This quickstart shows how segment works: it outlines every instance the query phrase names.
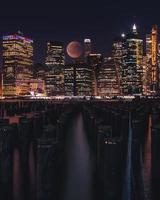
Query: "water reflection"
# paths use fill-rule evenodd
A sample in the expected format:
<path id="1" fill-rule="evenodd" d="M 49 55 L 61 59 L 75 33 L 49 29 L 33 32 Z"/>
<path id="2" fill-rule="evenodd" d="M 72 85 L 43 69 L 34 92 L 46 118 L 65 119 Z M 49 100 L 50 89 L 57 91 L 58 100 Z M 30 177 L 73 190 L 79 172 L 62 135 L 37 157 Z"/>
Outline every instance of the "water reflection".
<path id="1" fill-rule="evenodd" d="M 131 194 L 131 190 L 132 174 L 132 130 L 131 117 L 131 113 L 129 113 L 129 131 L 128 140 L 127 153 L 126 168 L 124 180 L 123 192 L 123 196 L 122 199 L 125 200 L 131 200 L 132 196 Z"/>
<path id="2" fill-rule="evenodd" d="M 66 153 L 66 167 L 65 174 L 64 191 L 61 191 L 63 195 L 62 200 L 94 200 L 93 193 L 93 161 L 91 152 L 87 140 L 87 134 L 86 130 L 84 126 L 82 114 L 80 114 L 75 118 L 73 119 L 67 132 Z M 13 200 L 20 200 L 24 199 L 31 200 L 36 200 L 36 170 L 34 150 L 34 145 L 35 144 L 31 143 L 28 150 L 29 156 L 28 162 L 24 170 L 22 166 L 20 151 L 17 146 L 14 150 L 13 155 Z M 142 145 L 141 158 L 142 177 L 143 181 L 144 191 L 144 199 L 147 200 L 160 199 L 158 198 L 154 198 L 156 192 L 159 196 L 159 187 L 158 183 L 159 179 L 159 172 L 156 171 L 158 167 L 158 161 L 159 155 L 156 154 L 156 158 L 154 160 L 154 168 L 153 165 L 153 150 L 152 143 L 154 147 L 154 152 L 158 152 L 159 147 L 159 143 L 158 143 L 160 139 L 158 135 L 154 135 L 155 139 L 153 143 L 153 135 L 151 130 L 152 122 L 151 115 L 148 122 L 148 129 L 147 131 L 144 145 Z M 125 179 L 124 183 L 123 192 L 123 199 L 127 200 L 131 200 L 132 172 L 132 140 L 131 115 L 129 117 L 129 132 L 127 158 Z M 18 117 L 13 117 L 15 118 L 10 118 L 10 123 L 18 123 Z M 153 185 L 158 187 L 154 189 Z M 153 179 L 153 174 L 155 175 L 154 180 Z"/>
<path id="3" fill-rule="evenodd" d="M 13 158 L 13 199 L 15 200 L 19 200 L 26 199 L 31 200 L 36 199 L 35 194 L 35 161 L 33 149 L 33 145 L 31 142 L 29 150 L 29 159 L 28 166 L 26 166 L 26 168 L 29 167 L 29 174 L 23 173 L 23 172 L 27 170 L 22 169 L 22 165 L 21 161 L 20 152 L 18 148 L 16 148 L 14 149 Z M 29 179 L 29 186 L 28 184 L 26 185 L 26 179 Z M 26 191 L 29 191 L 29 194 L 26 193 Z M 27 187 L 25 189 L 24 186 L 26 186 Z M 29 176 L 29 177 L 26 176 L 30 175 Z"/>
<path id="4" fill-rule="evenodd" d="M 146 200 L 150 200 L 152 198 L 151 191 L 152 191 L 151 184 L 152 179 L 151 174 L 151 165 L 152 165 L 151 161 L 152 157 L 151 150 L 151 122 L 152 124 L 151 120 L 151 116 L 149 116 L 148 128 L 145 142 L 144 149 L 144 154 L 143 171 L 143 176 L 144 192 L 145 198 Z"/>
<path id="5" fill-rule="evenodd" d="M 92 182 L 93 184 L 92 175 L 92 159 L 90 150 L 89 146 L 87 142 L 87 134 L 84 125 L 82 117 L 82 115 L 79 115 L 73 122 L 73 123 L 68 131 L 68 139 L 66 148 L 67 150 L 66 154 L 67 162 L 66 179 L 64 193 L 63 200 L 93 200 L 92 193 Z"/>
<path id="6" fill-rule="evenodd" d="M 13 196 L 14 200 L 21 200 L 22 195 L 21 192 L 22 179 L 21 172 L 20 158 L 20 154 L 18 149 L 17 148 L 14 150 L 13 157 Z"/>
<path id="7" fill-rule="evenodd" d="M 30 183 L 29 181 L 30 185 L 30 189 L 31 199 L 35 199 L 36 195 L 35 195 L 36 193 L 36 189 L 35 191 L 36 185 L 36 178 L 35 169 L 36 171 L 35 166 L 35 159 L 33 147 L 33 143 L 31 143 L 29 149 L 29 171 Z"/>

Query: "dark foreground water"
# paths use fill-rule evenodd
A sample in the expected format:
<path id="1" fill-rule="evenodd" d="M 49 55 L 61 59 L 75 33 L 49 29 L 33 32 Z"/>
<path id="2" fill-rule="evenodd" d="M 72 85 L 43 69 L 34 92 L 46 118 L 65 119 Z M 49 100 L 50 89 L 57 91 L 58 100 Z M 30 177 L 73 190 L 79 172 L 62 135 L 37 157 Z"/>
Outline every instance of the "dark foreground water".
<path id="1" fill-rule="evenodd" d="M 64 181 L 63 186 L 61 190 L 61 196 L 60 194 L 62 200 L 92 200 L 93 198 L 93 156 L 91 153 L 90 148 L 88 144 L 87 137 L 87 133 L 83 121 L 82 114 L 79 114 L 71 121 L 68 129 L 65 134 L 67 135 L 65 150 L 64 177 Z M 32 142 L 29 146 L 29 157 L 27 166 L 24 168 L 21 161 L 21 154 L 19 149 L 15 147 L 13 154 L 13 200 L 35 200 L 37 195 L 36 186 L 36 161 Z"/>
<path id="2" fill-rule="evenodd" d="M 66 135 L 67 137 L 65 149 L 64 178 L 63 188 L 61 190 L 61 200 L 93 200 L 95 192 L 94 189 L 94 167 L 93 156 L 87 140 L 87 131 L 84 125 L 82 114 L 79 114 L 71 120 L 69 127 L 66 131 Z M 29 154 L 28 164 L 24 167 L 22 164 L 20 152 L 18 148 L 14 149 L 13 156 L 13 191 L 12 198 L 8 199 L 21 200 L 36 200 L 37 193 L 36 188 L 36 163 L 33 145 L 32 142 L 29 146 L 28 156 Z M 159 161 L 155 162 L 152 157 L 152 151 L 155 151 L 159 149 L 160 143 L 157 146 L 155 150 L 154 150 L 152 146 L 151 131 L 151 116 L 148 123 L 148 129 L 146 135 L 145 144 L 141 146 L 141 166 L 144 191 L 144 200 L 158 200 L 160 196 L 159 178 L 156 173 L 152 173 L 160 170 L 160 168 L 157 168 Z M 131 194 L 131 186 L 132 166 L 132 162 L 131 158 L 132 154 L 132 135 L 131 124 L 129 124 L 130 129 L 129 132 L 128 146 L 127 161 L 127 166 L 124 181 L 123 196 L 123 200 L 128 200 L 132 199 Z M 8 198 L 3 198 L 4 200 Z"/>

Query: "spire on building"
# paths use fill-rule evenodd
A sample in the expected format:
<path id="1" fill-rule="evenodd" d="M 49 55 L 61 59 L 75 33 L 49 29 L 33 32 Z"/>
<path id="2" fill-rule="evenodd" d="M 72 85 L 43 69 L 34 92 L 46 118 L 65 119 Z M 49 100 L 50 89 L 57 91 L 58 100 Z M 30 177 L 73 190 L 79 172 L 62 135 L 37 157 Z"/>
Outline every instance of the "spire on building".
<path id="1" fill-rule="evenodd" d="M 134 24 L 132 29 L 134 34 L 135 32 L 137 35 L 137 28 L 136 24 Z"/>

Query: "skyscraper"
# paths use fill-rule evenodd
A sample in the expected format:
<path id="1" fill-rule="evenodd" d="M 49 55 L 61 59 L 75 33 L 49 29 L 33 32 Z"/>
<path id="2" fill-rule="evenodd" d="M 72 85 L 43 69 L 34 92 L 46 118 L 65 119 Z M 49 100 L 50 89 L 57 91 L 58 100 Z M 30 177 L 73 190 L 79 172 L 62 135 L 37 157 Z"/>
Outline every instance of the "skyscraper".
<path id="1" fill-rule="evenodd" d="M 126 95 L 131 94 L 142 94 L 143 90 L 143 85 L 142 81 L 143 73 L 143 40 L 140 38 L 139 37 L 136 26 L 135 24 L 133 27 L 132 33 L 128 34 L 126 38 L 126 54 L 123 59 L 124 59 L 124 62 L 122 72 L 122 93 Z"/>
<path id="2" fill-rule="evenodd" d="M 89 54 L 87 57 L 87 63 L 91 68 L 91 73 L 92 89 L 92 94 L 93 96 L 97 96 L 98 95 L 98 91 L 97 80 L 98 73 L 102 65 L 102 63 L 103 59 L 102 54 L 92 53 L 93 54 Z"/>
<path id="3" fill-rule="evenodd" d="M 64 50 L 63 43 L 61 42 L 48 42 L 47 45 L 47 54 L 45 64 L 48 66 L 60 66 L 60 65 L 64 66 L 65 59 L 64 58 Z"/>
<path id="4" fill-rule="evenodd" d="M 147 76 L 148 84 L 147 82 L 148 90 L 148 94 L 157 92 L 158 90 L 159 75 L 158 60 L 158 29 L 156 25 L 155 24 L 152 28 L 151 34 L 147 34 L 146 37 L 146 48 L 147 66 Z"/>
<path id="5" fill-rule="evenodd" d="M 63 43 L 59 42 L 48 42 L 47 45 L 47 54 L 45 63 L 47 67 L 46 73 L 45 74 L 45 78 L 46 92 L 48 96 L 64 95 L 64 66 L 65 60 Z"/>
<path id="6" fill-rule="evenodd" d="M 101 68 L 99 69 L 97 81 L 98 83 L 98 95 L 101 96 L 112 96 L 119 95 L 119 93 L 118 78 L 117 73 L 114 61 L 114 59 L 110 57 L 109 58 L 105 57 L 103 62 Z"/>
<path id="7" fill-rule="evenodd" d="M 29 81 L 32 76 L 31 67 L 33 63 L 33 40 L 30 39 L 26 37 L 21 33 L 16 33 L 16 34 L 5 36 L 3 38 L 3 82 L 4 96 L 11 96 L 24 95 L 28 93 L 29 89 Z"/>
<path id="8" fill-rule="evenodd" d="M 65 65 L 65 94 L 68 96 L 91 96 L 92 94 L 92 86 L 91 75 L 92 71 L 90 66 L 85 63 L 72 63 L 74 64 L 69 64 Z"/>
<path id="9" fill-rule="evenodd" d="M 125 34 L 122 34 L 121 37 L 119 37 L 115 38 L 112 46 L 112 55 L 114 62 L 115 67 L 117 74 L 118 85 L 120 94 L 122 94 L 122 73 L 123 67 L 125 64 L 125 59 L 124 59 L 126 55 L 127 50 L 126 45 L 126 38 Z"/>
<path id="10" fill-rule="evenodd" d="M 147 78 L 149 78 L 147 74 L 148 67 L 147 60 L 147 56 L 143 56 L 143 74 L 142 78 L 143 88 L 143 93 L 144 95 L 148 95 L 149 94 L 149 90 L 148 85 L 149 79 Z"/>
<path id="11" fill-rule="evenodd" d="M 92 51 L 91 39 L 84 39 L 84 56 L 86 57 L 93 52 Z"/>
<path id="12" fill-rule="evenodd" d="M 3 95 L 3 76 L 1 71 L 0 74 L 0 99 Z"/>

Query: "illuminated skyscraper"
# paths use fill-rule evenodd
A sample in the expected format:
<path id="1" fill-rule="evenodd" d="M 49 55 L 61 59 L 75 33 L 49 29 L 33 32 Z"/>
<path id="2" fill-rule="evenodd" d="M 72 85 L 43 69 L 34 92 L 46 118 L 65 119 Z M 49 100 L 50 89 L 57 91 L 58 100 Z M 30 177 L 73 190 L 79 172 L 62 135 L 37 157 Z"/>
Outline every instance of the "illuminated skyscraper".
<path id="1" fill-rule="evenodd" d="M 151 34 L 147 34 L 146 37 L 146 94 L 149 95 L 151 94 L 152 76 L 152 41 Z"/>
<path id="2" fill-rule="evenodd" d="M 152 66 L 154 66 L 153 69 L 153 75 L 152 73 L 153 78 L 152 76 L 153 81 L 157 81 L 157 74 L 156 76 L 157 72 L 157 67 L 156 67 L 157 63 L 157 59 L 158 47 L 158 29 L 156 25 L 155 24 L 152 28 Z M 154 68 L 155 66 L 156 68 Z"/>
<path id="3" fill-rule="evenodd" d="M 4 96 L 12 96 L 23 95 L 28 94 L 29 88 L 29 81 L 32 77 L 31 67 L 33 63 L 33 40 L 23 36 L 21 33 L 17 33 L 12 35 L 6 36 L 3 37 L 3 82 Z"/>
<path id="4" fill-rule="evenodd" d="M 158 80 L 158 89 L 160 89 L 160 42 L 158 45 L 158 72 L 159 70 L 158 75 L 159 75 Z"/>
<path id="5" fill-rule="evenodd" d="M 65 65 L 65 94 L 68 96 L 91 96 L 92 94 L 92 84 L 91 77 L 92 71 L 90 66 L 85 63 L 72 63 L 74 64 L 69 64 Z"/>
<path id="6" fill-rule="evenodd" d="M 47 54 L 45 64 L 48 66 L 60 66 L 60 65 L 64 66 L 65 59 L 64 58 L 64 50 L 63 43 L 61 42 L 48 42 L 47 45 Z"/>
<path id="7" fill-rule="evenodd" d="M 143 74 L 142 78 L 143 88 L 143 93 L 144 95 L 148 95 L 149 94 L 148 81 L 149 81 L 148 78 L 147 69 L 148 71 L 147 57 L 148 56 L 143 56 Z"/>
<path id="8" fill-rule="evenodd" d="M 87 57 L 87 63 L 91 68 L 92 74 L 91 72 L 92 88 L 92 94 L 93 96 L 97 96 L 98 94 L 97 79 L 98 73 L 102 65 L 102 63 L 103 59 L 102 54 L 92 54 L 94 53 L 90 54 Z"/>
<path id="9" fill-rule="evenodd" d="M 153 93 L 155 93 L 158 89 L 159 75 L 158 58 L 158 29 L 156 25 L 155 24 L 152 28 L 152 32 L 151 34 L 147 34 L 146 39 L 146 48 L 147 66 L 147 76 L 148 84 L 147 82 L 148 88 L 148 94 Z"/>
<path id="10" fill-rule="evenodd" d="M 47 67 L 46 73 L 45 74 L 45 78 L 46 92 L 48 96 L 64 95 L 64 66 L 65 60 L 63 43 L 59 42 L 48 42 L 47 45 L 47 54 L 45 63 Z"/>
<path id="11" fill-rule="evenodd" d="M 125 34 L 122 34 L 121 37 L 115 38 L 115 39 L 112 46 L 112 56 L 114 61 L 115 67 L 117 74 L 118 81 L 118 85 L 120 93 L 121 95 L 122 93 L 122 73 L 123 67 L 125 64 L 125 59 L 124 59 L 126 55 L 127 50 L 126 47 L 126 38 Z"/>
<path id="12" fill-rule="evenodd" d="M 4 96 L 3 95 L 3 76 L 1 71 L 0 73 L 0 97 Z"/>
<path id="13" fill-rule="evenodd" d="M 89 39 L 85 39 L 84 42 L 84 56 L 86 57 L 90 54 L 92 53 L 92 49 L 91 40 Z"/>
<path id="14" fill-rule="evenodd" d="M 98 83 L 98 95 L 101 96 L 112 96 L 119 95 L 119 93 L 118 78 L 117 73 L 114 61 L 114 59 L 109 57 L 110 58 L 104 58 L 104 60 L 100 69 L 99 69 L 97 81 Z"/>
<path id="15" fill-rule="evenodd" d="M 124 57 L 124 62 L 122 72 L 122 93 L 126 95 L 131 94 L 142 94 L 143 90 L 143 85 L 142 81 L 143 73 L 143 40 L 139 38 L 137 31 L 136 25 L 134 25 L 133 28 L 132 33 L 127 35 L 126 40 L 126 54 Z"/>

